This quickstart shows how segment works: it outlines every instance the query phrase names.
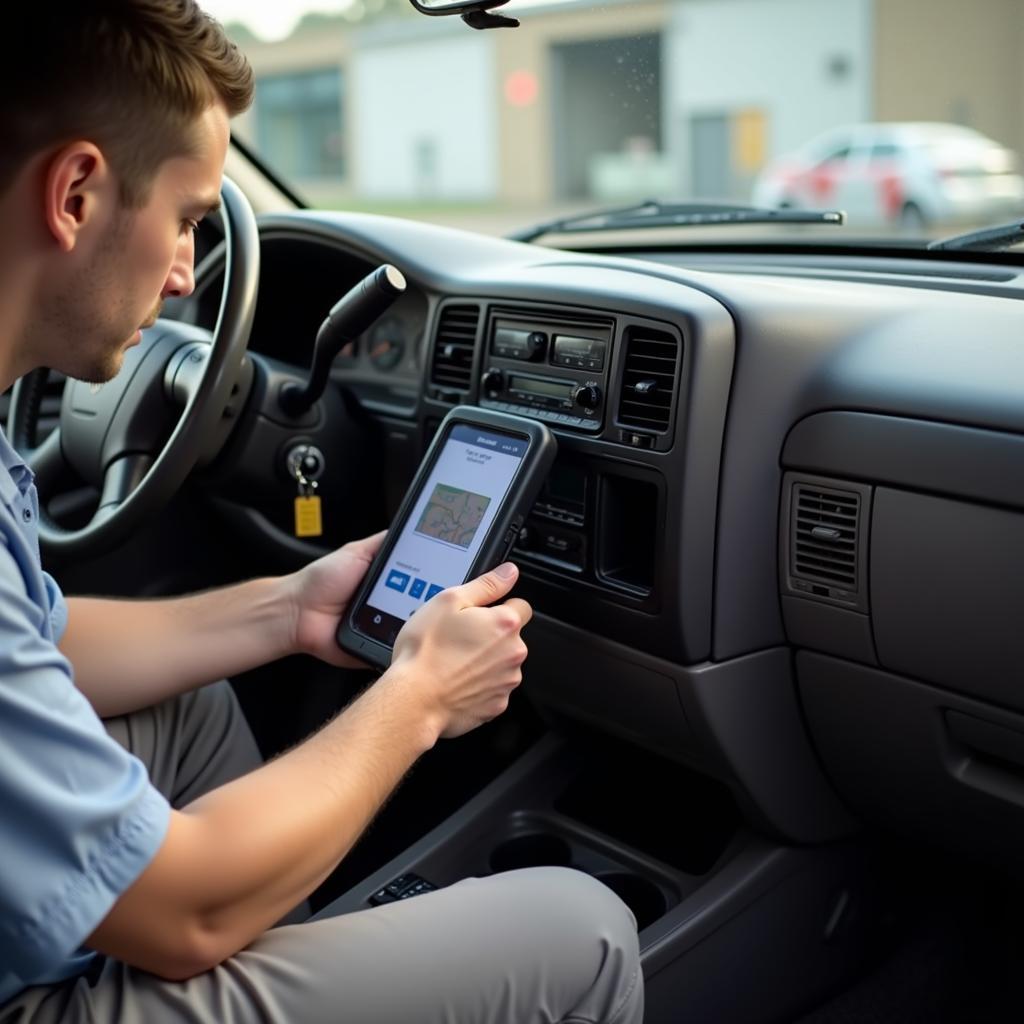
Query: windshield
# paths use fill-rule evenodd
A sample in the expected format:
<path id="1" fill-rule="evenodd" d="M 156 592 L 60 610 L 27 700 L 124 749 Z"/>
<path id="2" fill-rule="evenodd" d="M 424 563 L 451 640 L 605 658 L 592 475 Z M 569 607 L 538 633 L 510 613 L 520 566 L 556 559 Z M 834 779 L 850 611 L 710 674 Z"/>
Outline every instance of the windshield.
<path id="1" fill-rule="evenodd" d="M 846 227 L 774 224 L 699 228 L 685 236 L 728 243 L 782 237 L 792 241 L 924 245 L 928 240 L 1003 222 L 1024 214 L 1024 184 L 1017 155 L 1024 147 L 1024 121 L 1019 117 L 1024 4 L 922 0 L 682 0 L 619 2 L 514 0 L 499 10 L 519 18 L 520 28 L 477 31 L 457 17 L 426 17 L 404 0 L 273 0 L 206 0 L 204 7 L 224 23 L 255 66 L 256 102 L 233 129 L 312 206 L 393 214 L 498 234 L 570 215 L 650 200 L 673 203 L 709 200 L 769 208 L 846 211 Z"/>

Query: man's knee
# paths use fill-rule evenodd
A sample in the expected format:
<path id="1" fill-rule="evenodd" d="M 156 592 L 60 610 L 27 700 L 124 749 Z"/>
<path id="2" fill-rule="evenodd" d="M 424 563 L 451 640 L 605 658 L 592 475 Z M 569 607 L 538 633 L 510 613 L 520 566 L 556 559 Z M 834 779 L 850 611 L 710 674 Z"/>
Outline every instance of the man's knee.
<path id="1" fill-rule="evenodd" d="M 643 983 L 640 968 L 637 926 L 631 911 L 611 889 L 582 871 L 563 867 L 538 867 L 498 874 L 476 882 L 490 893 L 481 903 L 479 913 L 499 915 L 511 948 L 520 948 L 523 968 L 532 962 L 541 1003 L 547 1006 L 555 1021 L 568 1017 L 621 1024 L 642 1019 Z M 519 933 L 513 940 L 510 930 Z"/>
<path id="2" fill-rule="evenodd" d="M 507 877 L 519 887 L 519 899 L 533 899 L 545 915 L 554 914 L 583 934 L 604 933 L 629 945 L 636 945 L 637 924 L 627 905 L 609 888 L 591 876 L 579 870 L 563 867 L 541 867 L 509 872 Z"/>
<path id="3" fill-rule="evenodd" d="M 598 880 L 578 870 L 552 867 L 530 869 L 509 873 L 509 882 L 516 887 L 526 913 L 536 913 L 535 925 L 539 951 L 544 948 L 549 958 L 564 957 L 564 969 L 576 977 L 578 1000 L 562 1011 L 573 1017 L 624 1024 L 641 1020 L 643 1011 L 643 987 L 636 920 L 630 910 L 614 892 Z"/>
<path id="4" fill-rule="evenodd" d="M 640 972 L 637 934 L 630 910 L 608 888 L 583 873 L 565 868 L 532 868 L 463 881 L 423 896 L 356 913 L 326 916 L 305 925 L 271 931 L 236 957 L 231 979 L 246 971 L 264 972 L 274 963 L 300 965 L 301 970 L 275 970 L 275 997 L 286 1001 L 288 1019 L 327 1019 L 343 999 L 352 1020 L 381 1023 L 413 1019 L 483 1021 L 522 1024 L 569 1020 L 590 1021 L 596 1024 L 638 1024 L 643 1014 L 643 982 Z M 279 980 L 292 976 L 305 979 L 301 988 Z M 327 1008 L 321 1017 L 312 1012 L 314 1005 Z"/>

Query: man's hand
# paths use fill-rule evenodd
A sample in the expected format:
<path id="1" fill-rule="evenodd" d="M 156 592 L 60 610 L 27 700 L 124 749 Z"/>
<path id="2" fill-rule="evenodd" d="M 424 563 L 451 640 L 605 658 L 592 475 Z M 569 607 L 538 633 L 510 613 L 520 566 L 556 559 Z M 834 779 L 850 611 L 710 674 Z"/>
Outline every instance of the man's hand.
<path id="1" fill-rule="evenodd" d="M 522 680 L 521 666 L 528 651 L 519 633 L 533 615 L 528 603 L 515 597 L 499 605 L 494 604 L 511 590 L 519 575 L 513 563 L 505 563 L 494 570 L 464 584 L 444 590 L 416 612 L 400 632 L 396 640 L 391 667 L 377 685 L 398 685 L 420 702 L 429 721 L 435 723 L 438 737 L 456 737 L 499 715 L 507 708 L 510 693 Z"/>
<path id="2" fill-rule="evenodd" d="M 335 640 L 337 628 L 368 568 L 381 545 L 386 532 L 382 531 L 373 536 L 350 543 L 310 564 L 289 578 L 294 624 L 294 650 L 313 655 L 330 664 L 341 667 L 365 667 L 362 663 L 342 650 Z"/>

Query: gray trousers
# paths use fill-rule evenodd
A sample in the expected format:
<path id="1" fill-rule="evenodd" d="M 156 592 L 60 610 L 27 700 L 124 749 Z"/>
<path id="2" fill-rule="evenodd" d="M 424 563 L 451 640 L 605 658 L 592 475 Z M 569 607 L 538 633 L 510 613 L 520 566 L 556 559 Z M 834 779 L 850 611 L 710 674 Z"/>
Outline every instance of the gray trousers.
<path id="1" fill-rule="evenodd" d="M 276 927 L 216 968 L 185 982 L 168 982 L 116 960 L 105 959 L 84 977 L 25 990 L 0 1010 L 0 1024 L 49 1024 L 53 1022 L 201 1022 L 205 1024 L 351 1022 L 358 1024 L 497 1022 L 639 1024 L 643 1015 L 643 988 L 635 921 L 626 906 L 605 886 L 580 872 L 564 868 L 534 868 L 465 881 L 413 899 L 355 913 L 332 916 L 329 907 L 313 921 Z M 106 722 L 111 735 L 147 763 L 154 784 L 177 807 L 260 764 L 257 748 L 228 684 L 221 683 L 138 713 Z"/>

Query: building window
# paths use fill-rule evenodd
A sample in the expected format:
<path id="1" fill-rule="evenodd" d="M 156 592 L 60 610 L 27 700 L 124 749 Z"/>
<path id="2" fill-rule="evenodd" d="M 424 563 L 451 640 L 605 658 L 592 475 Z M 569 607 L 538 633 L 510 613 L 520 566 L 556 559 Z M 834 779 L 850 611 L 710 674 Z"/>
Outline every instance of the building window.
<path id="1" fill-rule="evenodd" d="M 343 143 L 342 99 L 343 77 L 339 67 L 308 72 L 259 77 L 256 90 L 256 116 L 259 150 L 286 179 L 344 178 L 346 171 Z"/>

